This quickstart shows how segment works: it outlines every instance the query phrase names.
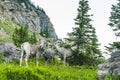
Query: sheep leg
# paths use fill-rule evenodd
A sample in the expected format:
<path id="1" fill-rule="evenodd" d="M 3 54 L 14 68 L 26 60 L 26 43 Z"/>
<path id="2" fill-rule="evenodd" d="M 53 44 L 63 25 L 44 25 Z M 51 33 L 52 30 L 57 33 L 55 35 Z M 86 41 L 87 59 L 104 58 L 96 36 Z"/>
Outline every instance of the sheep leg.
<path id="1" fill-rule="evenodd" d="M 23 55 L 23 49 L 21 52 L 20 63 L 20 67 L 22 65 L 22 61 Z"/>
<path id="2" fill-rule="evenodd" d="M 28 66 L 28 62 L 29 54 L 26 54 L 25 60 L 26 66 L 27 68 Z"/>

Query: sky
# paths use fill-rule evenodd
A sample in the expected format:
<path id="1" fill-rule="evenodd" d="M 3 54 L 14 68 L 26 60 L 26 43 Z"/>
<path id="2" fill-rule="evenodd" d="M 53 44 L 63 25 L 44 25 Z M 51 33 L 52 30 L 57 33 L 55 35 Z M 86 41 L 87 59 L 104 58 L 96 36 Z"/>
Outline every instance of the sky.
<path id="1" fill-rule="evenodd" d="M 77 11 L 79 0 L 31 0 L 34 4 L 38 5 L 43 8 L 50 19 L 53 25 L 54 25 L 55 31 L 59 38 L 63 38 L 67 37 L 67 33 L 70 32 L 72 32 L 72 28 L 75 27 L 76 27 L 74 19 L 75 19 L 77 15 Z M 94 21 L 90 23 L 96 28 L 96 34 L 98 37 L 99 43 L 101 44 L 100 48 L 103 50 L 104 50 L 104 46 L 105 46 L 109 43 L 113 43 L 111 42 L 115 41 L 115 36 L 110 26 L 108 25 L 109 21 L 109 20 L 111 9 L 112 4 L 116 4 L 117 0 L 89 0 L 89 5 L 91 9 L 89 12 L 91 14 L 93 14 L 93 17 L 90 18 Z"/>

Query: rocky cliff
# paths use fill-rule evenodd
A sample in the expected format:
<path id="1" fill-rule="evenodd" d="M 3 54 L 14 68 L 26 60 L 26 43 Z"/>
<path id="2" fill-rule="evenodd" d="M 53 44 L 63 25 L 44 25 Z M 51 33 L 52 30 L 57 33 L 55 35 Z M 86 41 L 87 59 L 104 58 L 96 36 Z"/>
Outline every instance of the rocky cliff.
<path id="1" fill-rule="evenodd" d="M 57 38 L 57 36 L 53 27 L 53 25 L 43 9 L 35 6 L 28 0 L 0 0 L 0 18 L 3 17 L 8 20 L 11 20 L 21 25 L 27 25 L 30 31 L 38 33 L 46 31 L 46 28 L 48 32 L 50 37 L 55 38 Z"/>

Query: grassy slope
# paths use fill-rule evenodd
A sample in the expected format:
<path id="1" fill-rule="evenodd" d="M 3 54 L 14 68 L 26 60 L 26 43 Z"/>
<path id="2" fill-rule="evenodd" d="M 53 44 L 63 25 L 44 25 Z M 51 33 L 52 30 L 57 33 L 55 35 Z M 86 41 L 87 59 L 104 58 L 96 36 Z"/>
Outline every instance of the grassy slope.
<path id="1" fill-rule="evenodd" d="M 38 67 L 34 66 L 31 66 L 27 68 L 24 66 L 21 67 L 17 65 L 7 64 L 8 65 L 2 64 L 0 64 L 0 80 L 95 80 L 97 75 L 96 72 L 96 71 L 93 67 L 79 66 L 72 66 L 74 67 L 66 66 L 62 66 L 60 65 L 61 66 L 51 65 L 43 65 Z"/>
<path id="2" fill-rule="evenodd" d="M 14 29 L 17 27 L 18 28 L 22 27 L 20 25 L 15 22 L 11 21 L 5 19 L 0 17 L 0 42 L 12 42 L 12 35 L 14 31 Z M 38 41 L 40 36 L 39 34 L 40 33 L 36 33 L 37 39 Z M 32 35 L 32 33 L 33 32 L 29 31 L 29 35 Z"/>
<path id="3" fill-rule="evenodd" d="M 7 20 L 1 17 L 0 18 L 0 34 L 1 32 L 0 37 L 0 41 L 7 42 L 12 42 L 12 35 L 14 31 L 14 30 L 16 27 L 19 28 L 21 28 L 19 27 L 21 26 L 16 23 L 12 21 Z"/>

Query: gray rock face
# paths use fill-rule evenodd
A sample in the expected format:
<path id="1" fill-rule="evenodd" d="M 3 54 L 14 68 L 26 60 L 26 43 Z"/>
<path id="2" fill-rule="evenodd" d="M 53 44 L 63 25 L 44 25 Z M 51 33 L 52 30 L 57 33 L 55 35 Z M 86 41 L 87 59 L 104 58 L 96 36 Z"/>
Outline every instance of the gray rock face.
<path id="1" fill-rule="evenodd" d="M 15 60 L 19 60 L 20 56 L 20 49 L 19 51 L 13 43 L 10 43 L 0 42 L 0 52 L 1 52 L 5 53 L 2 55 L 5 57 L 7 61 L 15 59 Z"/>
<path id="2" fill-rule="evenodd" d="M 110 71 L 109 72 L 113 75 L 120 75 L 120 51 L 118 50 L 114 52 L 111 54 L 111 57 L 109 61 L 110 65 Z"/>
<path id="3" fill-rule="evenodd" d="M 53 27 L 52 23 L 51 23 L 49 18 L 46 14 L 43 9 L 37 8 L 30 2 L 29 1 L 25 3 L 26 2 L 23 2 L 19 3 L 20 0 L 0 0 L 0 16 L 3 16 L 10 20 L 12 20 L 20 24 L 21 25 L 27 25 L 29 29 L 30 30 L 34 32 L 40 33 L 42 29 L 43 32 L 45 29 L 48 29 L 48 34 L 49 32 L 50 37 L 55 38 L 57 38 L 57 36 Z"/>
<path id="4" fill-rule="evenodd" d="M 102 63 L 104 64 L 99 64 L 98 67 L 98 73 L 97 71 L 98 75 L 98 80 L 103 80 L 105 76 L 105 75 L 109 73 L 110 66 L 109 63 Z"/>
<path id="5" fill-rule="evenodd" d="M 109 63 L 105 63 L 98 65 L 98 76 L 100 79 L 99 80 L 103 79 L 106 74 L 110 74 L 111 75 L 116 76 L 120 75 L 120 50 L 116 50 L 116 51 L 111 53 L 111 56 L 108 62 Z"/>

